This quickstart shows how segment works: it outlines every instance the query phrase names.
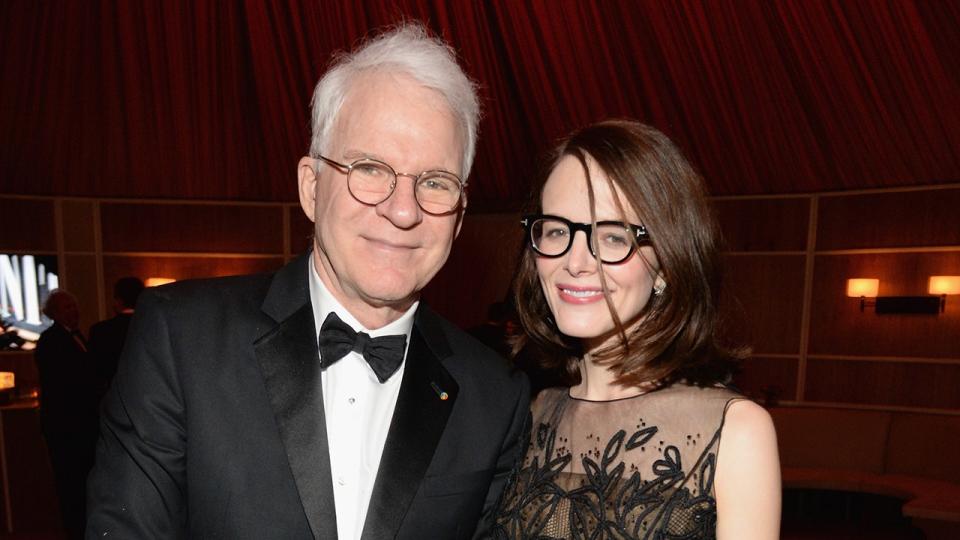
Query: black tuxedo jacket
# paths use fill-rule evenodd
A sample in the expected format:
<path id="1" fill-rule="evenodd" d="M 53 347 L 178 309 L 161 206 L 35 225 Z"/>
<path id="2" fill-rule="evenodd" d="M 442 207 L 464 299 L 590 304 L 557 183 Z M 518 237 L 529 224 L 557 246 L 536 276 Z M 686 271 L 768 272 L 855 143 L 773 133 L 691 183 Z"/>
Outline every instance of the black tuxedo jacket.
<path id="1" fill-rule="evenodd" d="M 145 291 L 140 300 L 116 376 L 104 402 L 96 463 L 88 487 L 88 538 L 162 538 L 283 539 L 336 538 L 335 510 L 325 424 L 314 320 L 308 289 L 308 255 L 304 255 L 274 274 L 178 283 Z M 366 518 L 362 539 L 436 539 L 482 537 L 504 483 L 525 444 L 522 436 L 528 416 L 528 383 L 500 358 L 421 304 L 416 315 L 401 386 Z M 450 394 L 442 401 L 434 386 Z"/>
<path id="2" fill-rule="evenodd" d="M 48 439 L 64 434 L 80 434 L 96 432 L 97 394 L 94 387 L 95 379 L 91 376 L 92 366 L 87 352 L 81 347 L 68 329 L 57 322 L 42 333 L 34 353 L 40 384 L 40 417 L 43 430 Z"/>
<path id="3" fill-rule="evenodd" d="M 132 314 L 120 313 L 113 317 L 97 323 L 90 327 L 88 343 L 89 350 L 96 364 L 97 376 L 105 383 L 109 383 L 115 373 L 132 317 Z"/>

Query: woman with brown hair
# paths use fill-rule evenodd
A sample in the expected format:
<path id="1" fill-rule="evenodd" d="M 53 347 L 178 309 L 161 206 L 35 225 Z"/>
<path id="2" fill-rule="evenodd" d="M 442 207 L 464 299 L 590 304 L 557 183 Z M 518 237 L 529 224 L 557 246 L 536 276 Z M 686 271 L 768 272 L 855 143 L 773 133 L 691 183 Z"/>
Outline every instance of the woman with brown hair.
<path id="1" fill-rule="evenodd" d="M 604 121 L 579 130 L 562 143 L 539 195 L 537 213 L 523 217 L 527 243 L 514 287 L 516 306 L 526 332 L 525 340 L 547 367 L 565 374 L 571 386 L 544 390 L 532 406 L 533 421 L 527 454 L 501 501 L 495 538 L 665 538 L 775 539 L 779 532 L 780 488 L 776 436 L 767 411 L 725 387 L 739 352 L 722 347 L 717 339 L 718 234 L 700 177 L 668 138 L 653 128 L 631 121 Z"/>

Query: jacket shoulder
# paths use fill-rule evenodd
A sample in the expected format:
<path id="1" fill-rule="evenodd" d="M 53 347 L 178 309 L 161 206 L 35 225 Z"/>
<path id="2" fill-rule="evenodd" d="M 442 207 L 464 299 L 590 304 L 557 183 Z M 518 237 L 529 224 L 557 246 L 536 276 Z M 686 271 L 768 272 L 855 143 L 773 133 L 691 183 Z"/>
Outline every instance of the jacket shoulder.
<path id="1" fill-rule="evenodd" d="M 145 289 L 138 303 L 138 310 L 164 304 L 177 307 L 187 308 L 199 305 L 247 303 L 253 301 L 261 303 L 271 281 L 273 273 L 184 280 L 154 288 Z"/>

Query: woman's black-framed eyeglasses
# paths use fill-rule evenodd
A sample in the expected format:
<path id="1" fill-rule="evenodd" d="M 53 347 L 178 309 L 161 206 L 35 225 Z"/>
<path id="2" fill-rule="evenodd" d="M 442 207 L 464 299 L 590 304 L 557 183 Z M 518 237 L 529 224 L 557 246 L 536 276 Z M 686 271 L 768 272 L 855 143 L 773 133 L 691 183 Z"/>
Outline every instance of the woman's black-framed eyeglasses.
<path id="1" fill-rule="evenodd" d="M 521 223 L 527 232 L 527 242 L 538 255 L 549 258 L 559 257 L 567 253 L 572 245 L 574 236 L 577 231 L 583 231 L 592 254 L 606 264 L 616 264 L 624 262 L 631 256 L 638 245 L 649 244 L 650 240 L 649 234 L 644 226 L 616 221 L 598 221 L 596 227 L 588 223 L 576 223 L 558 216 L 540 214 L 523 216 Z M 596 252 L 591 236 L 596 233 Z"/>
<path id="2" fill-rule="evenodd" d="M 461 206 L 466 185 L 455 173 L 440 169 L 424 171 L 418 174 L 399 173 L 387 163 L 371 158 L 361 158 L 349 164 L 344 164 L 318 154 L 316 158 L 338 169 L 346 175 L 348 189 L 353 197 L 364 204 L 377 205 L 389 198 L 394 192 L 398 177 L 405 176 L 414 179 L 415 197 L 421 209 L 430 214 L 441 215 L 453 213 Z"/>

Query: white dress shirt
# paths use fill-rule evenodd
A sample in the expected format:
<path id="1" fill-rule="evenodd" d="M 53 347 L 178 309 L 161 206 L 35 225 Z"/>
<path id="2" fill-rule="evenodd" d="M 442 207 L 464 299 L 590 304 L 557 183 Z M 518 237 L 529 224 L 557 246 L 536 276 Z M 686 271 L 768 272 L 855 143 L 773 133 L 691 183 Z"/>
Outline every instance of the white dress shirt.
<path id="1" fill-rule="evenodd" d="M 338 538 L 342 540 L 358 540 L 361 535 L 387 435 L 395 407 L 405 366 L 405 360 L 391 377 L 381 384 L 373 371 L 359 353 L 351 352 L 321 373 L 321 379 L 330 463 L 332 476 Z M 328 314 L 332 312 L 357 332 L 365 332 L 372 337 L 401 334 L 406 335 L 408 351 L 413 323 L 413 316 L 418 306 L 417 301 L 398 319 L 379 329 L 371 330 L 364 327 L 332 296 L 319 277 L 311 256 L 309 286 L 317 334 Z"/>

